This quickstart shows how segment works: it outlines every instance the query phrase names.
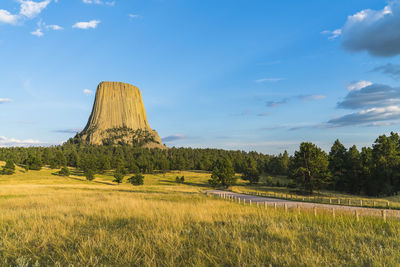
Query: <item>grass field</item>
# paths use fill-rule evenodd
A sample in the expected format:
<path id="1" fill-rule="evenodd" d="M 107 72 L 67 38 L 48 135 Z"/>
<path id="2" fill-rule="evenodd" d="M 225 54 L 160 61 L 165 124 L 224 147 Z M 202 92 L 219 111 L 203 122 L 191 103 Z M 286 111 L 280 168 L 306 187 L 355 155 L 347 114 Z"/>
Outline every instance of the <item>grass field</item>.
<path id="1" fill-rule="evenodd" d="M 97 266 L 101 265 L 116 266 L 148 265 L 171 266 L 208 266 L 212 265 L 239 266 L 261 266 L 270 263 L 274 266 L 314 266 L 318 265 L 383 266 L 396 266 L 400 260 L 400 222 L 391 218 L 385 223 L 379 218 L 361 217 L 357 223 L 352 216 L 340 215 L 333 218 L 328 214 L 321 213 L 316 217 L 306 212 L 299 215 L 293 212 L 285 213 L 281 210 L 269 210 L 245 206 L 205 196 L 202 192 L 208 189 L 207 182 L 210 174 L 201 172 L 174 172 L 157 175 L 146 175 L 144 186 L 133 186 L 126 183 L 115 185 L 109 175 L 102 175 L 91 183 L 78 176 L 68 178 L 52 175 L 54 170 L 44 169 L 38 172 L 18 169 L 16 175 L 0 177 L 0 266 L 43 266 L 52 265 Z M 185 184 L 174 183 L 176 175 L 185 176 Z"/>

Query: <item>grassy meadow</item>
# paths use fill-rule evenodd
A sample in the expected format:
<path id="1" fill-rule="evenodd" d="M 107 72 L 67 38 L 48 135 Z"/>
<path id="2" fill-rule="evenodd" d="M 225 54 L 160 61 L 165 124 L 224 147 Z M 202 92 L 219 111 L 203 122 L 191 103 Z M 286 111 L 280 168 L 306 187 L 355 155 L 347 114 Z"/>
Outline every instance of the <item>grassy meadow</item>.
<path id="1" fill-rule="evenodd" d="M 208 189 L 207 181 L 210 174 L 202 172 L 173 172 L 165 174 L 146 175 L 144 186 L 135 186 L 125 183 L 119 185 L 113 184 L 111 175 L 100 175 L 90 183 L 77 174 L 68 178 L 53 175 L 54 170 L 28 171 L 18 169 L 16 174 L 9 176 L 0 176 L 0 266 L 45 266 L 64 265 L 83 266 L 130 266 L 135 265 L 156 266 L 219 266 L 260 266 L 271 264 L 275 266 L 396 266 L 400 261 L 400 222 L 392 218 L 384 222 L 379 218 L 361 217 L 358 223 L 352 216 L 338 215 L 334 218 L 327 213 L 321 213 L 316 217 L 310 212 L 300 213 L 245 206 L 204 195 L 204 191 Z M 177 184 L 174 179 L 177 175 L 185 177 L 185 184 Z"/>

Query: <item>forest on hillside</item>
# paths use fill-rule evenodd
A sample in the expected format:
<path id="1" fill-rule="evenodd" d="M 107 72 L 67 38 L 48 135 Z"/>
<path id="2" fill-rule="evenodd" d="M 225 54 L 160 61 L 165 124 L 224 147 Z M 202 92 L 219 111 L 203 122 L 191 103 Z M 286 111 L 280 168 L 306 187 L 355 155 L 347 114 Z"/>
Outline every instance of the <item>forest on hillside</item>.
<path id="1" fill-rule="evenodd" d="M 20 147 L 0 148 L 0 160 L 7 162 L 0 174 L 13 174 L 14 163 L 28 170 L 40 170 L 44 164 L 55 170 L 66 166 L 76 168 L 92 175 L 96 173 L 104 173 L 110 170 L 120 173 L 143 173 L 166 172 L 170 170 L 201 170 L 230 176 L 235 173 L 242 174 L 242 178 L 254 185 L 259 183 L 260 176 L 264 174 L 289 176 L 290 182 L 285 186 L 302 189 L 304 193 L 311 193 L 316 189 L 326 189 L 355 194 L 376 196 L 393 195 L 400 191 L 400 139 L 398 134 L 392 132 L 389 136 L 383 135 L 378 137 L 372 147 L 364 147 L 359 151 L 355 145 L 347 149 L 338 139 L 333 143 L 329 154 L 310 142 L 303 142 L 293 156 L 289 156 L 286 151 L 278 155 L 270 155 L 254 152 L 234 151 L 215 149 L 171 148 L 167 150 L 139 148 L 127 145 L 109 146 L 97 146 L 67 142 L 61 146 L 43 147 Z M 228 186 L 235 182 L 233 178 L 227 181 L 216 180 L 209 182 L 215 186 Z M 282 186 L 279 183 L 269 185 Z"/>

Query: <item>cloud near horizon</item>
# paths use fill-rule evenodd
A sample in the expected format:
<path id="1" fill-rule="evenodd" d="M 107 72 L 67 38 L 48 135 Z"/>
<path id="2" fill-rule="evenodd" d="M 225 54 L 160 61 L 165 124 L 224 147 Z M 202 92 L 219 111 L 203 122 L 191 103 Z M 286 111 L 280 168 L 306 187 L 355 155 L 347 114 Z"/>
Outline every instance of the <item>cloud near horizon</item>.
<path id="1" fill-rule="evenodd" d="M 186 136 L 181 134 L 177 134 L 169 136 L 162 138 L 163 143 L 164 142 L 171 142 L 181 140 L 186 138 Z"/>
<path id="2" fill-rule="evenodd" d="M 75 134 L 80 132 L 84 129 L 78 128 L 74 128 L 76 129 L 66 129 L 56 130 L 53 132 L 60 133 Z"/>
<path id="3" fill-rule="evenodd" d="M 30 139 L 22 140 L 14 138 L 7 138 L 3 136 L 0 136 L 0 147 L 4 147 L 23 146 L 35 146 L 42 145 L 43 143 L 37 140 Z"/>

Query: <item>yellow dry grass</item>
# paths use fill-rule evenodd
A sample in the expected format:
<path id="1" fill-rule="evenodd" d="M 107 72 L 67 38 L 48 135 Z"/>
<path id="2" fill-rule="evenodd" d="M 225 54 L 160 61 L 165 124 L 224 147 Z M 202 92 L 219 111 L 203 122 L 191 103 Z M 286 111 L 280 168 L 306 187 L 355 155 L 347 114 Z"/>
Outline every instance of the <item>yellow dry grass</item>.
<path id="1" fill-rule="evenodd" d="M 262 266 L 270 263 L 275 266 L 324 266 L 328 265 L 373 266 L 395 266 L 400 260 L 400 222 L 390 219 L 385 223 L 379 218 L 361 217 L 357 223 L 352 216 L 338 215 L 334 219 L 328 214 L 322 213 L 315 218 L 312 213 L 305 212 L 299 215 L 295 211 L 286 213 L 280 210 L 243 206 L 230 202 L 206 196 L 200 192 L 207 188 L 206 184 L 209 174 L 196 172 L 174 173 L 146 176 L 146 185 L 134 187 L 128 184 L 112 185 L 110 176 L 105 175 L 92 182 L 83 181 L 79 176 L 67 178 L 52 175 L 52 170 L 45 169 L 39 172 L 20 172 L 11 176 L 0 176 L 0 265 L 41 266 L 53 265 L 96 266 L 130 266 L 134 265 L 155 266 L 212 266 L 216 265 L 235 266 Z M 174 183 L 176 175 L 185 175 L 186 184 L 182 185 Z"/>

